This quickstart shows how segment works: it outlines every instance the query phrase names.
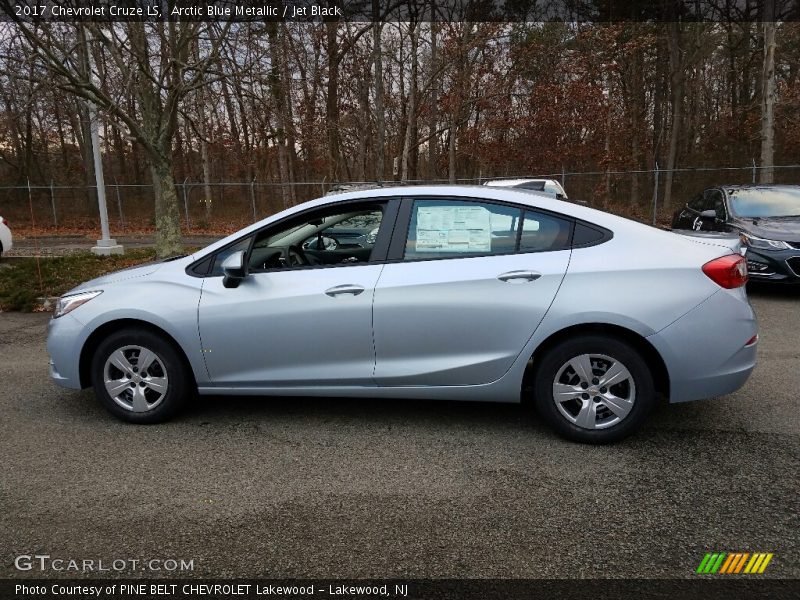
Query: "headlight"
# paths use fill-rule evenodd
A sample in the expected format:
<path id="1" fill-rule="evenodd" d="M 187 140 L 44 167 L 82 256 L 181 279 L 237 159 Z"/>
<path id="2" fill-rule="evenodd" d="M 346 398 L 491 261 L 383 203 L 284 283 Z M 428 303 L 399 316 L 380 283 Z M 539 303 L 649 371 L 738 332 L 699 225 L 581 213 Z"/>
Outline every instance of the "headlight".
<path id="1" fill-rule="evenodd" d="M 53 316 L 54 319 L 69 313 L 102 293 L 102 290 L 95 291 L 83 292 L 60 297 L 57 302 Z"/>
<path id="2" fill-rule="evenodd" d="M 765 239 L 756 237 L 749 234 L 741 233 L 740 237 L 742 244 L 756 249 L 773 250 L 791 249 L 791 246 L 787 243 L 783 241 Z"/>

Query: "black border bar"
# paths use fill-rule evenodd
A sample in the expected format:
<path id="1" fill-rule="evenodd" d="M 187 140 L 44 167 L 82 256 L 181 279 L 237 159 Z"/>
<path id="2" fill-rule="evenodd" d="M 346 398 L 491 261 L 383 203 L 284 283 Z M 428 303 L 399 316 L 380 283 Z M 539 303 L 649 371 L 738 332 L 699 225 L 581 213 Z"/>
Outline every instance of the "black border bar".
<path id="1" fill-rule="evenodd" d="M 647 22 L 687 21 L 714 22 L 800 21 L 800 0 L 0 0 L 0 19 L 7 21 L 45 22 L 212 21 L 264 22 L 271 21 L 304 22 L 340 21 L 347 22 L 399 21 L 436 22 L 584 22 L 607 23 L 638 21 Z"/>
<path id="2" fill-rule="evenodd" d="M 800 579 L 772 579 L 751 575 L 747 576 L 697 576 L 691 579 L 624 580 L 620 579 L 531 580 L 463 579 L 422 580 L 418 579 L 401 580 L 241 579 L 115 579 L 111 578 L 37 579 L 0 579 L 0 598 L 61 600 L 74 598 L 171 600 L 232 598 L 237 600 L 274 599 L 290 600 L 311 598 L 327 600 L 357 600 L 386 598 L 416 600 L 428 599 L 489 600 L 543 599 L 572 600 L 615 598 L 635 598 L 645 600 L 688 600 L 696 598 L 704 600 L 772 600 L 795 599 L 800 595 Z"/>

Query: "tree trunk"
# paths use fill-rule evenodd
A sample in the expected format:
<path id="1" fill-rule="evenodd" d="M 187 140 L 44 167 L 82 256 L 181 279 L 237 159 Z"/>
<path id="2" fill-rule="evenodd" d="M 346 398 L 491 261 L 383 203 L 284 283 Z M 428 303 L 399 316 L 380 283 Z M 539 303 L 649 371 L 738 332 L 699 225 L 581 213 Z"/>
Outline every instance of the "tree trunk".
<path id="1" fill-rule="evenodd" d="M 204 92 L 204 88 L 200 88 L 198 92 L 197 112 L 198 116 L 197 125 L 197 132 L 199 138 L 202 175 L 203 179 L 203 201 L 206 221 L 210 223 L 212 212 L 212 205 L 213 197 L 210 183 L 211 179 L 211 168 L 207 137 L 206 118 L 204 109 L 205 105 Z"/>
<path id="2" fill-rule="evenodd" d="M 329 161 L 328 170 L 329 180 L 333 183 L 338 181 L 341 175 L 340 163 L 341 163 L 339 120 L 340 115 L 338 86 L 339 82 L 339 65 L 340 59 L 338 47 L 338 21 L 328 21 L 326 25 L 328 60 L 328 79 L 326 105 L 326 121 Z"/>
<path id="3" fill-rule="evenodd" d="M 407 181 L 411 175 L 413 179 L 414 167 L 412 154 L 417 146 L 417 118 L 416 114 L 417 94 L 417 60 L 418 38 L 419 32 L 417 23 L 411 21 L 410 26 L 411 48 L 411 63 L 410 85 L 408 97 L 408 106 L 406 118 L 406 133 L 405 131 L 401 168 L 401 181 Z"/>
<path id="4" fill-rule="evenodd" d="M 434 83 L 430 87 L 430 107 L 428 129 L 429 127 L 428 154 L 428 178 L 434 181 L 437 177 L 437 170 L 436 165 L 438 148 L 436 131 L 438 126 L 438 115 L 439 77 L 436 72 L 438 67 L 437 58 L 437 31 L 438 25 L 436 21 L 434 12 L 435 8 L 434 0 L 431 0 L 431 46 L 430 77 L 434 79 Z"/>
<path id="5" fill-rule="evenodd" d="M 767 0 L 765 7 L 763 72 L 762 81 L 763 88 L 761 106 L 761 151 L 759 177 L 760 183 L 773 183 L 774 179 L 774 115 L 775 93 L 775 41 L 774 0 Z"/>
<path id="6" fill-rule="evenodd" d="M 293 109 L 291 77 L 289 71 L 288 61 L 289 51 L 287 41 L 289 34 L 285 22 L 280 25 L 281 37 L 281 72 L 285 114 L 283 120 L 286 128 L 287 158 L 289 202 L 294 206 L 297 202 L 296 186 L 294 184 L 297 180 L 297 162 L 295 126 Z"/>
<path id="7" fill-rule="evenodd" d="M 284 209 L 290 204 L 290 194 L 288 190 L 288 167 L 286 141 L 286 117 L 285 113 L 286 103 L 284 96 L 281 62 L 283 54 L 278 37 L 278 23 L 272 22 L 266 24 L 270 50 L 271 68 L 269 78 L 270 90 L 275 106 L 276 126 L 276 138 L 280 181 L 282 185 L 280 186 Z"/>
<path id="8" fill-rule="evenodd" d="M 182 253 L 182 242 L 180 224 L 180 215 L 178 198 L 173 177 L 171 159 L 166 155 L 161 154 L 157 156 L 151 156 L 151 169 L 155 194 L 156 252 L 157 257 L 162 258 L 176 255 Z"/>
<path id="9" fill-rule="evenodd" d="M 677 21 L 668 23 L 669 31 L 669 39 L 671 97 L 672 121 L 665 176 L 664 200 L 662 207 L 663 211 L 669 214 L 671 209 L 671 200 L 674 170 L 677 163 L 677 157 L 678 145 L 682 124 L 683 84 L 684 84 L 683 64 L 680 45 L 680 25 Z"/>
<path id="10" fill-rule="evenodd" d="M 375 86 L 375 107 L 376 139 L 374 155 L 375 171 L 375 177 L 377 181 L 383 181 L 386 157 L 385 152 L 385 119 L 383 99 L 383 70 L 381 46 L 382 24 L 378 18 L 378 0 L 373 0 L 373 55 Z"/>

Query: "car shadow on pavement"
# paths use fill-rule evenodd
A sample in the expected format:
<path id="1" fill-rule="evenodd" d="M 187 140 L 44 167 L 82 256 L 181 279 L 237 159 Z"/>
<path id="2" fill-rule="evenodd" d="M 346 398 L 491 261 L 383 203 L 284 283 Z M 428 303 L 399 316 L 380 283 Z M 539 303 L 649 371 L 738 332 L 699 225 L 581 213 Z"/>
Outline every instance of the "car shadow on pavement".
<path id="1" fill-rule="evenodd" d="M 763 282 L 751 281 L 747 285 L 747 292 L 748 296 L 755 297 L 796 299 L 800 300 L 800 284 L 771 284 Z"/>

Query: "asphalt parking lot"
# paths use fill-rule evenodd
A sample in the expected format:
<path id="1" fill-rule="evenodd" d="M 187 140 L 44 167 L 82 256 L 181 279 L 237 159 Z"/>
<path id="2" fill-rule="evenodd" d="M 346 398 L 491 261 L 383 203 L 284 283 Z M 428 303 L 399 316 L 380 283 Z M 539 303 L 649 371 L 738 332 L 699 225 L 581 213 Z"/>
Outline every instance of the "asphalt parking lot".
<path id="1" fill-rule="evenodd" d="M 325 399 L 258 399 L 205 398 L 175 422 L 154 426 L 132 426 L 117 421 L 100 408 L 90 391 L 76 392 L 58 389 L 48 379 L 44 342 L 47 314 L 3 313 L 0 321 L 0 577 L 64 576 L 70 573 L 16 571 L 14 556 L 38 553 L 68 559 L 193 559 L 194 570 L 181 576 L 356 577 L 691 577 L 706 551 L 774 552 L 775 556 L 763 577 L 800 577 L 800 293 L 778 290 L 751 290 L 751 299 L 760 319 L 759 365 L 746 386 L 735 395 L 710 401 L 661 407 L 639 435 L 611 447 L 590 447 L 562 441 L 517 405 Z"/>

